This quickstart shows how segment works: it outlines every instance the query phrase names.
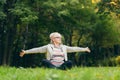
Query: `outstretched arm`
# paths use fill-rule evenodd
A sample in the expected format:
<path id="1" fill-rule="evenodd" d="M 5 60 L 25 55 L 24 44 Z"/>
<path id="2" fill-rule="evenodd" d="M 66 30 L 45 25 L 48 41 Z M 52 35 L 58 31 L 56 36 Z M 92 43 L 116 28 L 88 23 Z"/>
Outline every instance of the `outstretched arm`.
<path id="1" fill-rule="evenodd" d="M 89 52 L 90 53 L 91 52 L 89 48 L 87 47 L 84 48 L 80 47 L 72 47 L 66 46 L 68 54 L 70 52 Z"/>
<path id="2" fill-rule="evenodd" d="M 22 50 L 20 53 L 20 57 L 22 57 L 26 54 L 37 53 L 46 53 L 47 51 L 47 46 L 41 46 L 43 47 L 34 48 L 27 50 Z"/>

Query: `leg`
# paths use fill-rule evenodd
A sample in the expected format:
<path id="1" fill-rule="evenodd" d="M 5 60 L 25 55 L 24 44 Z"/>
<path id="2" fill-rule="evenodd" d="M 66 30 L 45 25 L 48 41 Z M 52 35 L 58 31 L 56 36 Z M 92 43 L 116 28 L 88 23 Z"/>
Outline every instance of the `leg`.
<path id="1" fill-rule="evenodd" d="M 47 68 L 55 68 L 57 67 L 53 65 L 49 60 L 45 59 L 43 59 L 42 62 L 42 66 L 46 67 Z"/>
<path id="2" fill-rule="evenodd" d="M 65 61 L 60 67 L 60 69 L 66 70 L 67 69 L 71 69 L 73 65 L 72 62 L 73 61 L 67 60 L 69 61 Z"/>

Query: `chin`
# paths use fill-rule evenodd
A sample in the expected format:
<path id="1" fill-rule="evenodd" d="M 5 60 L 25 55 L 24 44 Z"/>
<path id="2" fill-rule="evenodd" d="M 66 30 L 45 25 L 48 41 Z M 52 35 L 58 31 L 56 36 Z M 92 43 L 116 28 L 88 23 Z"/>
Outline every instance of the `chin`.
<path id="1" fill-rule="evenodd" d="M 63 44 L 61 42 L 58 44 Z"/>

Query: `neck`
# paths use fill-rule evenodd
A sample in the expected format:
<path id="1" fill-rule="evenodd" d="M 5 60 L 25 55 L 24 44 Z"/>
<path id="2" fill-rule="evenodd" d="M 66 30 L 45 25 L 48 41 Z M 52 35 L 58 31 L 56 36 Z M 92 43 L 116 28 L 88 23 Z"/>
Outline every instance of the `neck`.
<path id="1" fill-rule="evenodd" d="M 60 44 L 58 43 L 54 43 L 55 48 L 56 47 L 60 47 Z"/>

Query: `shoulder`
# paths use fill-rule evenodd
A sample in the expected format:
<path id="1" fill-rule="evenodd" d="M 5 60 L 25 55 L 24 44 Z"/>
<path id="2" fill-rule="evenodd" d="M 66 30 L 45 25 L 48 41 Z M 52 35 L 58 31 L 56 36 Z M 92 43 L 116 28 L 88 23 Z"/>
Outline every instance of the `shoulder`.
<path id="1" fill-rule="evenodd" d="M 62 48 L 67 48 L 67 46 L 62 44 L 61 45 Z"/>
<path id="2" fill-rule="evenodd" d="M 46 45 L 49 49 L 49 47 L 54 47 L 54 45 L 52 44 L 48 44 Z"/>
<path id="3" fill-rule="evenodd" d="M 53 44 L 48 44 L 45 46 L 53 46 Z"/>

